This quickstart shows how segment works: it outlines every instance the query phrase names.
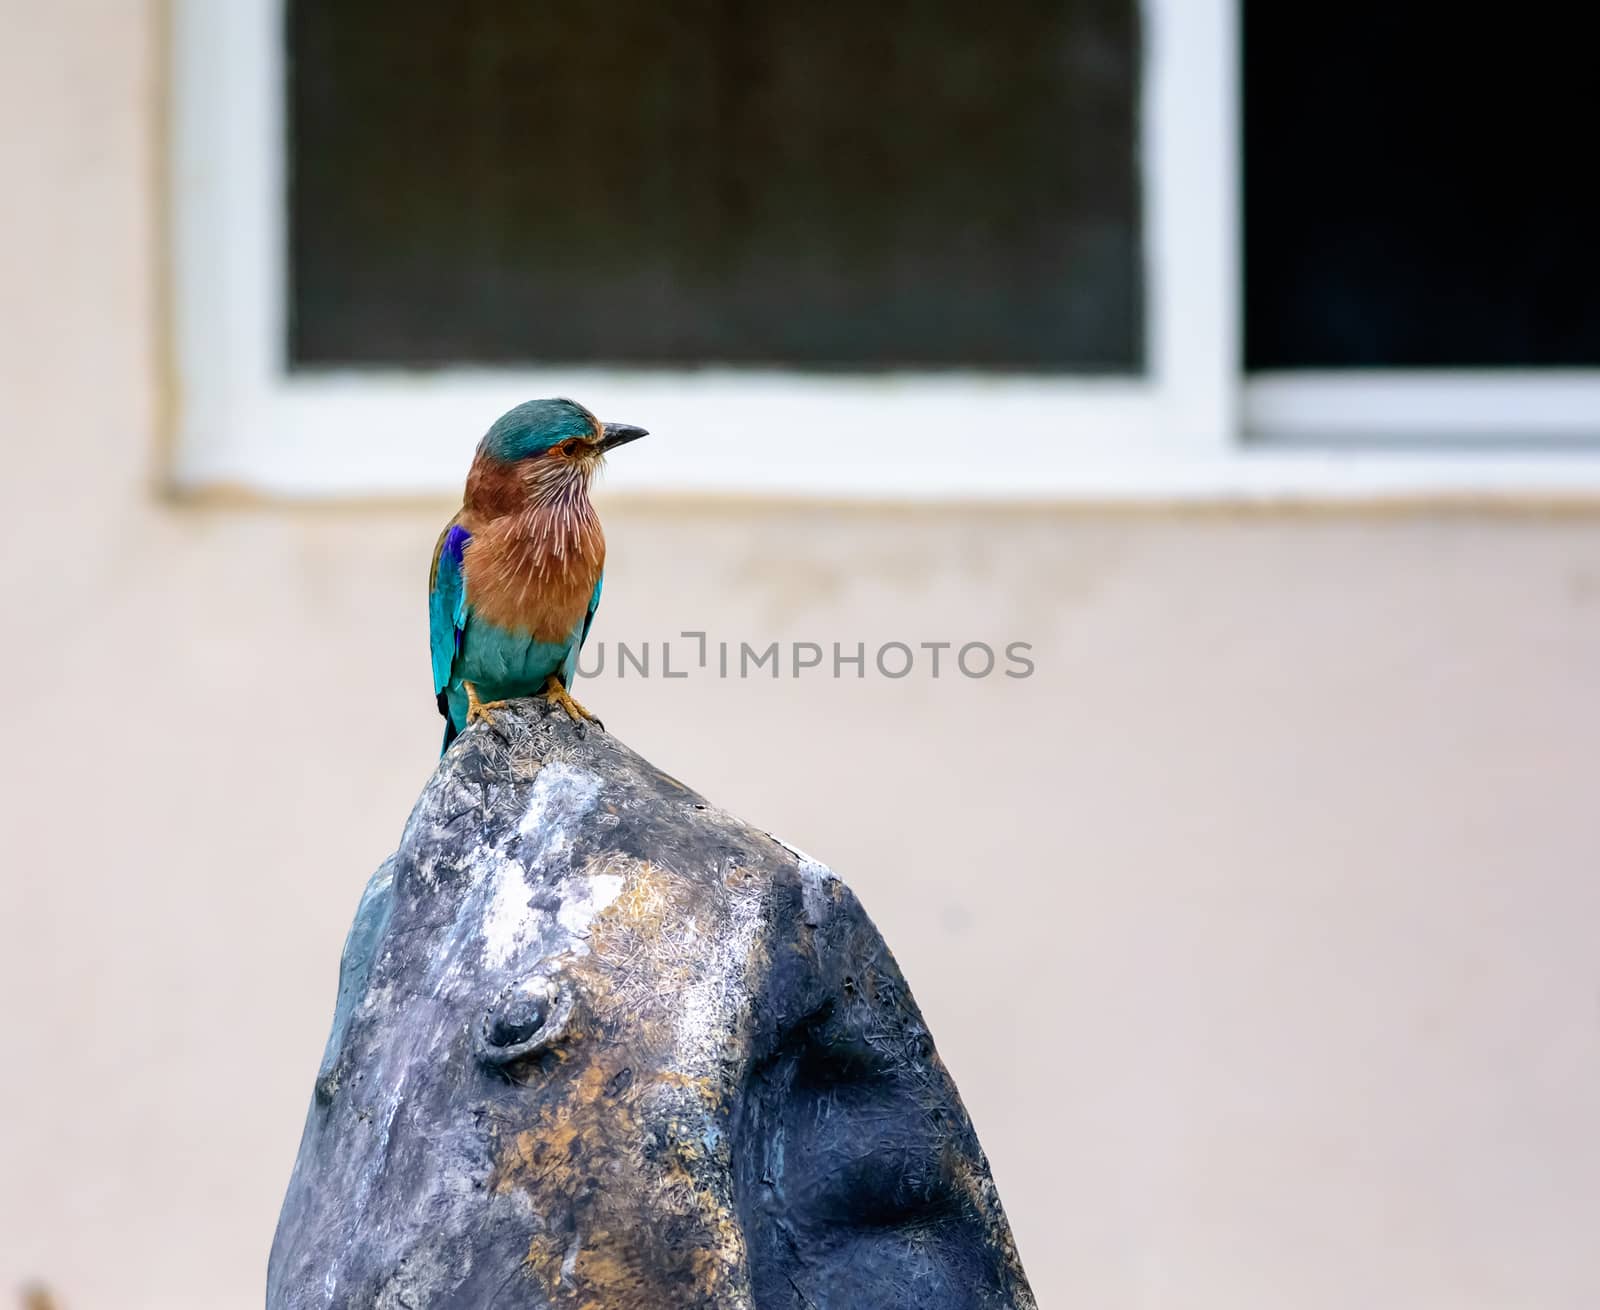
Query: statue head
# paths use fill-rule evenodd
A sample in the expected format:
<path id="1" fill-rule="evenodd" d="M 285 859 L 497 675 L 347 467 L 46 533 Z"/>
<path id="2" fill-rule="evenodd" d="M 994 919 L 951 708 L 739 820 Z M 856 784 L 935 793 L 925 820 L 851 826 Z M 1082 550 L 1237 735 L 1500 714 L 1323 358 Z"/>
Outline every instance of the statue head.
<path id="1" fill-rule="evenodd" d="M 417 805 L 398 851 L 370 882 L 345 948 L 335 1020 L 271 1256 L 268 1310 L 347 1306 L 449 1310 L 558 1306 L 600 1309 L 1033 1306 L 973 1128 L 890 953 L 850 892 L 824 868 L 716 809 L 599 731 L 580 736 L 562 716 L 526 702 L 508 742 L 473 729 L 451 749 Z"/>

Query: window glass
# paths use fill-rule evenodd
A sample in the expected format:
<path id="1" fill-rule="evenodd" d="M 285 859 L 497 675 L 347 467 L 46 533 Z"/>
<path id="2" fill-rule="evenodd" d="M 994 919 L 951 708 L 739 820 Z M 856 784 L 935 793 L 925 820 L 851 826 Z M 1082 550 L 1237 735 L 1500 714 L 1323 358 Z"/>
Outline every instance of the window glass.
<path id="1" fill-rule="evenodd" d="M 1600 21 L 1588 6 L 1524 4 L 1512 19 L 1499 10 L 1434 0 L 1350 0 L 1311 11 L 1279 0 L 1245 0 L 1246 356 L 1250 369 L 1371 367 L 1594 366 L 1600 363 L 1600 211 L 1595 196 L 1596 125 L 1600 123 L 1600 81 L 1594 72 Z"/>
<path id="2" fill-rule="evenodd" d="M 573 1 L 289 0 L 290 358 L 296 367 L 588 361 L 668 365 L 718 362 L 857 369 L 911 366 L 1135 374 L 1142 368 L 1142 270 L 1137 143 L 1139 40 L 1136 0 L 896 0 L 793 5 L 755 0 L 593 0 Z"/>

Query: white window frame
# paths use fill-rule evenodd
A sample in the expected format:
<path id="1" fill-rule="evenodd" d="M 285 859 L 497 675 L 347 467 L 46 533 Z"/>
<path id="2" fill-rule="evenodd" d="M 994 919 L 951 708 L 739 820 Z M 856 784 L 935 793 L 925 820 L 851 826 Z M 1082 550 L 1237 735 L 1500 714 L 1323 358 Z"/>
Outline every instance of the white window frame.
<path id="1" fill-rule="evenodd" d="M 1568 446 L 1583 454 L 1583 446 L 1600 447 L 1600 369 L 1397 369 L 1295 370 L 1250 374 L 1244 387 L 1244 424 L 1247 434 L 1276 442 L 1413 448 L 1434 446 L 1512 449 Z"/>
<path id="2" fill-rule="evenodd" d="M 1487 375 L 1313 379 L 1295 375 L 1242 383 L 1239 349 L 1238 0 L 1144 0 L 1141 151 L 1146 269 L 1145 372 L 1141 377 L 1003 376 L 955 371 L 844 376 L 769 369 L 576 367 L 288 370 L 283 0 L 173 0 L 171 226 L 177 416 L 171 475 L 183 490 L 228 487 L 293 498 L 432 494 L 457 490 L 475 440 L 498 413 L 530 395 L 573 394 L 604 416 L 646 424 L 655 435 L 612 462 L 607 485 L 618 490 L 942 499 L 1363 497 L 1420 493 L 1600 494 L 1600 450 L 1383 450 L 1349 445 L 1351 436 L 1408 438 L 1428 386 L 1459 412 L 1465 435 L 1527 434 L 1529 414 L 1548 415 L 1537 435 L 1572 436 L 1572 407 L 1600 400 L 1600 372 L 1524 377 L 1509 391 Z"/>

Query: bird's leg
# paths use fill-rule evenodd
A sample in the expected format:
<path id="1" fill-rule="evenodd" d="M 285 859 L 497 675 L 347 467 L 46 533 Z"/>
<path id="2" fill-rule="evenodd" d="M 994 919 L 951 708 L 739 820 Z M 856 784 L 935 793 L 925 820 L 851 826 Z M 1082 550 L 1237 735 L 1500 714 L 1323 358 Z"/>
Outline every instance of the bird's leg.
<path id="1" fill-rule="evenodd" d="M 480 700 L 475 685 L 471 682 L 463 681 L 462 686 L 468 696 L 467 725 L 482 722 L 495 729 L 493 711 L 503 708 L 508 703 L 504 700 L 485 702 Z"/>
<path id="2" fill-rule="evenodd" d="M 575 723 L 592 722 L 603 729 L 603 723 L 570 695 L 558 674 L 550 674 L 542 694 L 548 703 L 560 706 Z"/>

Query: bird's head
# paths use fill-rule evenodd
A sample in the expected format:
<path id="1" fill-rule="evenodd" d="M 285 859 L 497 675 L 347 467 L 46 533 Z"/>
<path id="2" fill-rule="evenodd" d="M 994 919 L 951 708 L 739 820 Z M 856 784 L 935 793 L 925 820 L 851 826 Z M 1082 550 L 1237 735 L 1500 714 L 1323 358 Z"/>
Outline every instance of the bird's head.
<path id="1" fill-rule="evenodd" d="M 530 481 L 581 477 L 586 481 L 598 469 L 608 451 L 648 434 L 644 428 L 618 423 L 602 423 L 589 410 L 566 398 L 527 400 L 506 413 L 491 426 L 480 445 L 480 456 L 502 465 L 519 465 Z"/>

